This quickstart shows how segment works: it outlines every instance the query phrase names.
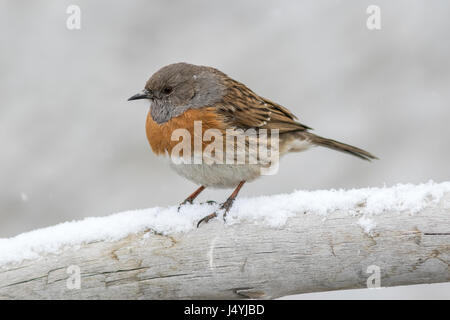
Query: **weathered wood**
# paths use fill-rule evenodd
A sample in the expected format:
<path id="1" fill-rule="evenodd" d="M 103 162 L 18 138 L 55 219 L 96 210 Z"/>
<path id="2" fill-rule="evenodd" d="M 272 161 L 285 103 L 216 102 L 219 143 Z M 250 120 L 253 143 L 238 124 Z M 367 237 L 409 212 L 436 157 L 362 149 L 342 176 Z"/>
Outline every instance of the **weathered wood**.
<path id="1" fill-rule="evenodd" d="M 376 227 L 371 235 L 365 233 L 357 222 L 360 217 L 348 215 L 341 212 L 330 213 L 325 220 L 322 216 L 303 212 L 289 219 L 285 226 L 277 229 L 245 222 L 225 226 L 222 221 L 216 220 L 188 233 L 166 236 L 149 233 L 134 235 L 116 242 L 97 242 L 84 245 L 79 248 L 70 248 L 56 255 L 47 255 L 39 259 L 0 269 L 0 298 L 7 299 L 181 299 L 211 299 L 274 298 L 291 294 L 366 287 L 366 281 L 371 274 L 366 272 L 369 265 L 379 266 L 381 273 L 381 286 L 389 286 L 444 282 L 450 281 L 450 212 L 448 206 L 450 195 L 446 194 L 437 207 L 425 209 L 413 215 L 408 212 L 388 212 L 373 217 Z M 81 273 L 81 289 L 68 289 L 67 282 L 68 277 L 67 268 L 72 265 L 79 266 Z"/>

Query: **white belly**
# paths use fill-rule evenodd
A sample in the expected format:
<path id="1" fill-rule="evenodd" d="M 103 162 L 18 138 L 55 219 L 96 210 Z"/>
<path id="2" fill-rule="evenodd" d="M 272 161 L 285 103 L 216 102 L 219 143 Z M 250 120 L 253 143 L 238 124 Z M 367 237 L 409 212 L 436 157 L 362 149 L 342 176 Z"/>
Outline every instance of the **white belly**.
<path id="1" fill-rule="evenodd" d="M 234 188 L 242 181 L 251 181 L 260 176 L 261 174 L 260 166 L 254 165 L 210 164 L 175 164 L 170 161 L 170 166 L 180 175 L 195 183 L 206 187 L 219 188 Z"/>
<path id="2" fill-rule="evenodd" d="M 279 157 L 290 152 L 299 152 L 308 149 L 311 145 L 308 140 L 300 140 L 295 136 L 290 137 L 285 135 L 283 139 L 281 139 L 279 148 L 275 154 L 272 149 L 270 154 L 274 154 L 274 158 L 268 157 L 264 158 L 259 162 L 249 162 L 259 164 L 222 164 L 218 163 L 208 164 L 204 162 L 201 164 L 193 164 L 190 157 L 190 163 L 186 163 L 179 158 L 174 163 L 169 156 L 170 166 L 180 175 L 195 183 L 206 187 L 219 188 L 234 188 L 242 181 L 250 182 L 261 175 L 269 175 L 274 174 L 278 171 Z M 257 155 L 261 156 L 261 154 L 255 153 Z"/>

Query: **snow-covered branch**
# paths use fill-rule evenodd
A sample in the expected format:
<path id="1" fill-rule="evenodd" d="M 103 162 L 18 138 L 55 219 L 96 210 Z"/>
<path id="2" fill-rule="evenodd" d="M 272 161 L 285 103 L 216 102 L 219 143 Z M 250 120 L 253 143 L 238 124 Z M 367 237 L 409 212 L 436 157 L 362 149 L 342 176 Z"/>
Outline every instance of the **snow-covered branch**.
<path id="1" fill-rule="evenodd" d="M 298 293 L 367 287 L 367 282 L 377 285 L 377 269 L 381 286 L 390 286 L 450 281 L 450 182 L 437 184 L 431 182 L 421 185 L 399 185 L 389 188 L 372 188 L 353 190 L 298 191 L 291 194 L 237 200 L 225 223 L 219 218 L 195 229 L 195 222 L 217 206 L 196 204 L 184 207 L 178 214 L 176 207 L 139 210 L 63 224 L 22 234 L 10 239 L 0 239 L 0 298 L 9 299 L 60 298 L 146 299 L 211 298 L 273 298 Z"/>

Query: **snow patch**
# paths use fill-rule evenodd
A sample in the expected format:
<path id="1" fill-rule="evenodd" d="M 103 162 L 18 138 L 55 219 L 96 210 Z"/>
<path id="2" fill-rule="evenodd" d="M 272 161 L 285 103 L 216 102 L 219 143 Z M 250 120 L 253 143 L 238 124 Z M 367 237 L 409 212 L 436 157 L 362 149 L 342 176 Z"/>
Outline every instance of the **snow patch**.
<path id="1" fill-rule="evenodd" d="M 280 227 L 285 224 L 289 217 L 306 212 L 323 216 L 324 221 L 330 212 L 342 211 L 342 215 L 348 214 L 361 217 L 358 222 L 365 232 L 370 233 L 376 225 L 370 217 L 389 211 L 409 211 L 412 215 L 427 207 L 437 204 L 446 192 L 450 192 L 450 182 L 436 183 L 431 181 L 421 185 L 401 184 L 392 187 L 337 190 L 298 191 L 288 194 L 237 199 L 227 218 L 227 224 L 239 223 L 245 221 L 252 223 L 264 224 L 274 227 Z M 68 247 L 76 247 L 86 243 L 97 241 L 115 241 L 126 237 L 130 235 L 150 230 L 164 234 L 170 234 L 184 232 L 194 229 L 198 220 L 217 209 L 219 205 L 197 204 L 184 206 L 177 213 L 177 206 L 165 208 L 159 207 L 123 212 L 104 217 L 93 217 L 78 221 L 68 222 L 45 228 L 21 234 L 11 238 L 0 239 L 0 265 L 11 263 L 18 263 L 24 260 L 39 258 L 44 253 L 56 253 Z"/>
<path id="2" fill-rule="evenodd" d="M 371 219 L 364 216 L 358 220 L 358 224 L 363 228 L 364 232 L 370 235 L 375 227 L 376 227 L 376 223 Z"/>

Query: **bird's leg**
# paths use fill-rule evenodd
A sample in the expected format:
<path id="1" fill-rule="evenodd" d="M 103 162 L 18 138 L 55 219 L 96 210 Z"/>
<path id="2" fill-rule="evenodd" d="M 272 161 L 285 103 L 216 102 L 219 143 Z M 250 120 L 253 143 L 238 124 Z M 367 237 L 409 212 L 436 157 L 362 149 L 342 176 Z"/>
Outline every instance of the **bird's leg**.
<path id="1" fill-rule="evenodd" d="M 207 187 L 201 186 L 200 187 L 185 199 L 178 207 L 178 211 L 180 210 L 181 206 L 182 206 L 188 203 L 192 204 L 194 199 Z"/>
<path id="2" fill-rule="evenodd" d="M 225 219 L 227 214 L 231 208 L 235 199 L 243 185 L 244 185 L 245 181 L 241 181 L 234 191 L 233 192 L 224 203 L 220 206 L 219 210 L 225 210 L 223 217 L 225 221 Z M 197 227 L 199 227 L 202 222 L 206 223 L 210 220 L 216 217 L 217 217 L 217 213 L 213 211 L 213 213 L 203 218 L 197 223 Z"/>
<path id="3" fill-rule="evenodd" d="M 225 220 L 227 214 L 231 208 L 234 202 L 234 201 L 243 185 L 244 185 L 245 181 L 241 181 L 233 192 L 227 200 L 221 205 L 220 209 L 225 209 L 223 216 L 224 221 Z"/>

